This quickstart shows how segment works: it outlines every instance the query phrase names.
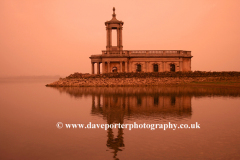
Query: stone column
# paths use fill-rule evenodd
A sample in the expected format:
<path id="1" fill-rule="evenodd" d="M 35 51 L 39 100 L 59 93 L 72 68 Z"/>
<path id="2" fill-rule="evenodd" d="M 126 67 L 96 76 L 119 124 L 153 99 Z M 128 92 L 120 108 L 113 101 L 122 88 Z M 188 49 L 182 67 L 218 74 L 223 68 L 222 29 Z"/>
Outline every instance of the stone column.
<path id="1" fill-rule="evenodd" d="M 128 73 L 128 65 L 126 60 L 125 63 L 125 72 Z"/>
<path id="2" fill-rule="evenodd" d="M 122 49 L 122 24 L 119 29 L 119 44 L 121 51 Z"/>
<path id="3" fill-rule="evenodd" d="M 129 72 L 132 72 L 132 62 L 129 62 Z"/>
<path id="4" fill-rule="evenodd" d="M 100 74 L 100 62 L 97 62 L 97 74 Z"/>
<path id="5" fill-rule="evenodd" d="M 109 40 L 108 42 L 109 35 L 109 32 L 107 26 L 106 29 L 106 45 L 108 50 L 108 48 L 109 42 L 108 44 Z"/>
<path id="6" fill-rule="evenodd" d="M 110 29 L 109 32 L 109 36 L 110 40 L 109 38 L 109 45 L 111 49 L 112 43 L 112 29 Z"/>
<path id="7" fill-rule="evenodd" d="M 92 62 L 92 74 L 94 74 L 94 62 Z"/>
<path id="8" fill-rule="evenodd" d="M 148 72 L 148 62 L 145 62 L 145 72 Z"/>
<path id="9" fill-rule="evenodd" d="M 147 66 L 148 64 L 148 72 L 151 72 L 150 66 L 150 62 L 148 62 Z"/>
<path id="10" fill-rule="evenodd" d="M 120 61 L 120 72 L 122 72 L 122 61 Z"/>
<path id="11" fill-rule="evenodd" d="M 162 66 L 162 70 L 164 73 L 165 69 L 165 64 L 166 62 L 161 63 L 163 64 Z"/>
<path id="12" fill-rule="evenodd" d="M 165 67 L 164 65 L 165 71 L 168 71 L 168 66 L 166 61 L 165 63 Z"/>
<path id="13" fill-rule="evenodd" d="M 181 61 L 179 63 L 179 71 L 183 71 L 182 68 L 182 59 L 180 59 Z"/>
<path id="14" fill-rule="evenodd" d="M 107 73 L 110 73 L 110 62 L 106 62 L 108 63 L 108 69 Z"/>
<path id="15" fill-rule="evenodd" d="M 105 73 L 105 62 L 102 62 L 102 73 Z"/>
<path id="16" fill-rule="evenodd" d="M 149 63 L 151 62 L 148 62 L 146 63 L 147 67 L 147 72 L 152 72 L 152 68 L 151 70 L 152 67 L 152 64 Z"/>
<path id="17" fill-rule="evenodd" d="M 117 46 L 120 50 L 120 46 L 119 48 L 120 44 L 119 46 L 120 42 L 119 32 L 119 28 L 117 28 Z"/>
<path id="18" fill-rule="evenodd" d="M 110 30 L 112 29 L 108 28 L 108 25 L 106 28 L 106 50 L 109 51 L 110 47 Z M 108 55 L 108 52 L 107 53 Z"/>

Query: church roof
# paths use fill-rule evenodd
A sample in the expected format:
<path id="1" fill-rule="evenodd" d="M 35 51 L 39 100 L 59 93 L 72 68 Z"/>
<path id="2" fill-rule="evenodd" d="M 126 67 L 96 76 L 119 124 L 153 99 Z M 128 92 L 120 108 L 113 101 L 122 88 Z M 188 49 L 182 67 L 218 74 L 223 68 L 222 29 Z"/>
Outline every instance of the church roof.
<path id="1" fill-rule="evenodd" d="M 113 11 L 112 18 L 110 21 L 106 21 L 105 24 L 105 25 L 110 24 L 122 24 L 122 26 L 124 22 L 120 21 L 116 19 L 115 8 L 116 7 L 113 7 Z"/>

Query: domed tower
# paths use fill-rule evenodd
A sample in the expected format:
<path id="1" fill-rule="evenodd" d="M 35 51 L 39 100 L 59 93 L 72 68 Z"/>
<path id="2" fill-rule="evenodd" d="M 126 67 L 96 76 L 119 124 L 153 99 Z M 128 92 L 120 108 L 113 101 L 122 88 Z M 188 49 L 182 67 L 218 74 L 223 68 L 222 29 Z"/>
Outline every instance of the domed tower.
<path id="1" fill-rule="evenodd" d="M 122 39 L 122 30 L 124 22 L 120 21 L 116 19 L 115 9 L 113 6 L 113 10 L 112 19 L 110 21 L 106 21 L 105 23 L 106 27 L 106 38 L 107 42 L 106 47 L 107 54 L 112 54 L 110 53 L 118 52 L 123 50 Z M 113 30 L 116 30 L 117 32 L 117 46 L 112 46 L 112 34 Z"/>

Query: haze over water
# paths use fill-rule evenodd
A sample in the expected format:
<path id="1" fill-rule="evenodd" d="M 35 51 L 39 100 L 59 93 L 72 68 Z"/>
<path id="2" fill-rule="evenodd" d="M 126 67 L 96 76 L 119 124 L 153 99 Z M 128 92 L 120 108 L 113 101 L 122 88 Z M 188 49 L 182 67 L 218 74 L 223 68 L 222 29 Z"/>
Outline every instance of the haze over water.
<path id="1" fill-rule="evenodd" d="M 0 126 L 1 130 L 0 135 L 0 159 L 240 159 L 240 151 L 239 147 L 240 141 L 240 129 L 238 125 L 240 122 L 239 114 L 240 94 L 239 90 L 234 89 L 202 87 L 124 87 L 106 88 L 102 87 L 96 88 L 89 87 L 83 88 L 55 88 L 45 87 L 44 85 L 55 80 L 51 79 L 46 80 L 43 79 L 39 80 L 24 80 L 0 81 Z M 157 129 L 153 130 L 149 129 L 130 129 L 126 128 L 122 129 L 76 129 L 63 127 L 62 129 L 58 129 L 55 125 L 59 122 L 66 124 L 101 124 L 113 123 L 130 124 L 136 123 L 139 124 L 176 124 L 195 124 L 197 121 L 200 125 L 200 129 Z"/>
<path id="2" fill-rule="evenodd" d="M 7 76 L 59 75 L 66 76 L 75 72 L 91 73 L 91 63 L 89 57 L 95 54 L 101 54 L 101 51 L 106 49 L 106 29 L 104 23 L 112 18 L 112 8 L 116 7 L 116 18 L 124 22 L 123 29 L 123 50 L 186 50 L 191 51 L 192 57 L 192 70 L 209 71 L 239 71 L 240 48 L 239 44 L 240 38 L 240 23 L 239 19 L 240 11 L 239 6 L 240 0 L 192 0 L 152 0 L 148 1 L 142 0 L 100 0 L 91 0 L 83 1 L 75 0 L 63 1 L 49 0 L 45 1 L 33 0 L 0 0 L 0 18 L 1 22 L 0 29 L 0 77 Z"/>

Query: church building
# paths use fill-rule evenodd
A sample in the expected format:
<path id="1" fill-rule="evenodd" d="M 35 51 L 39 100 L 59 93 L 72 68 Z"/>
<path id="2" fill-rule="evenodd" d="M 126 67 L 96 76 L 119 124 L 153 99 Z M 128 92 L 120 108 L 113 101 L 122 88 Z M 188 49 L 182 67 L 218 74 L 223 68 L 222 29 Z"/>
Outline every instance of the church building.
<path id="1" fill-rule="evenodd" d="M 102 50 L 102 54 L 96 55 L 91 55 L 90 60 L 91 58 L 92 70 L 92 74 L 95 74 L 94 68 L 95 62 L 97 65 L 97 74 L 100 74 L 100 64 L 102 68 L 102 73 L 121 72 L 161 72 L 170 71 L 174 72 L 181 71 L 191 71 L 191 51 L 179 50 L 123 50 L 122 39 L 122 31 L 124 22 L 120 21 L 116 19 L 115 8 L 113 8 L 112 20 L 105 22 L 106 30 L 106 40 L 107 38 L 106 50 Z M 113 31 L 117 32 L 117 42 L 116 46 L 112 46 L 112 33 Z"/>

